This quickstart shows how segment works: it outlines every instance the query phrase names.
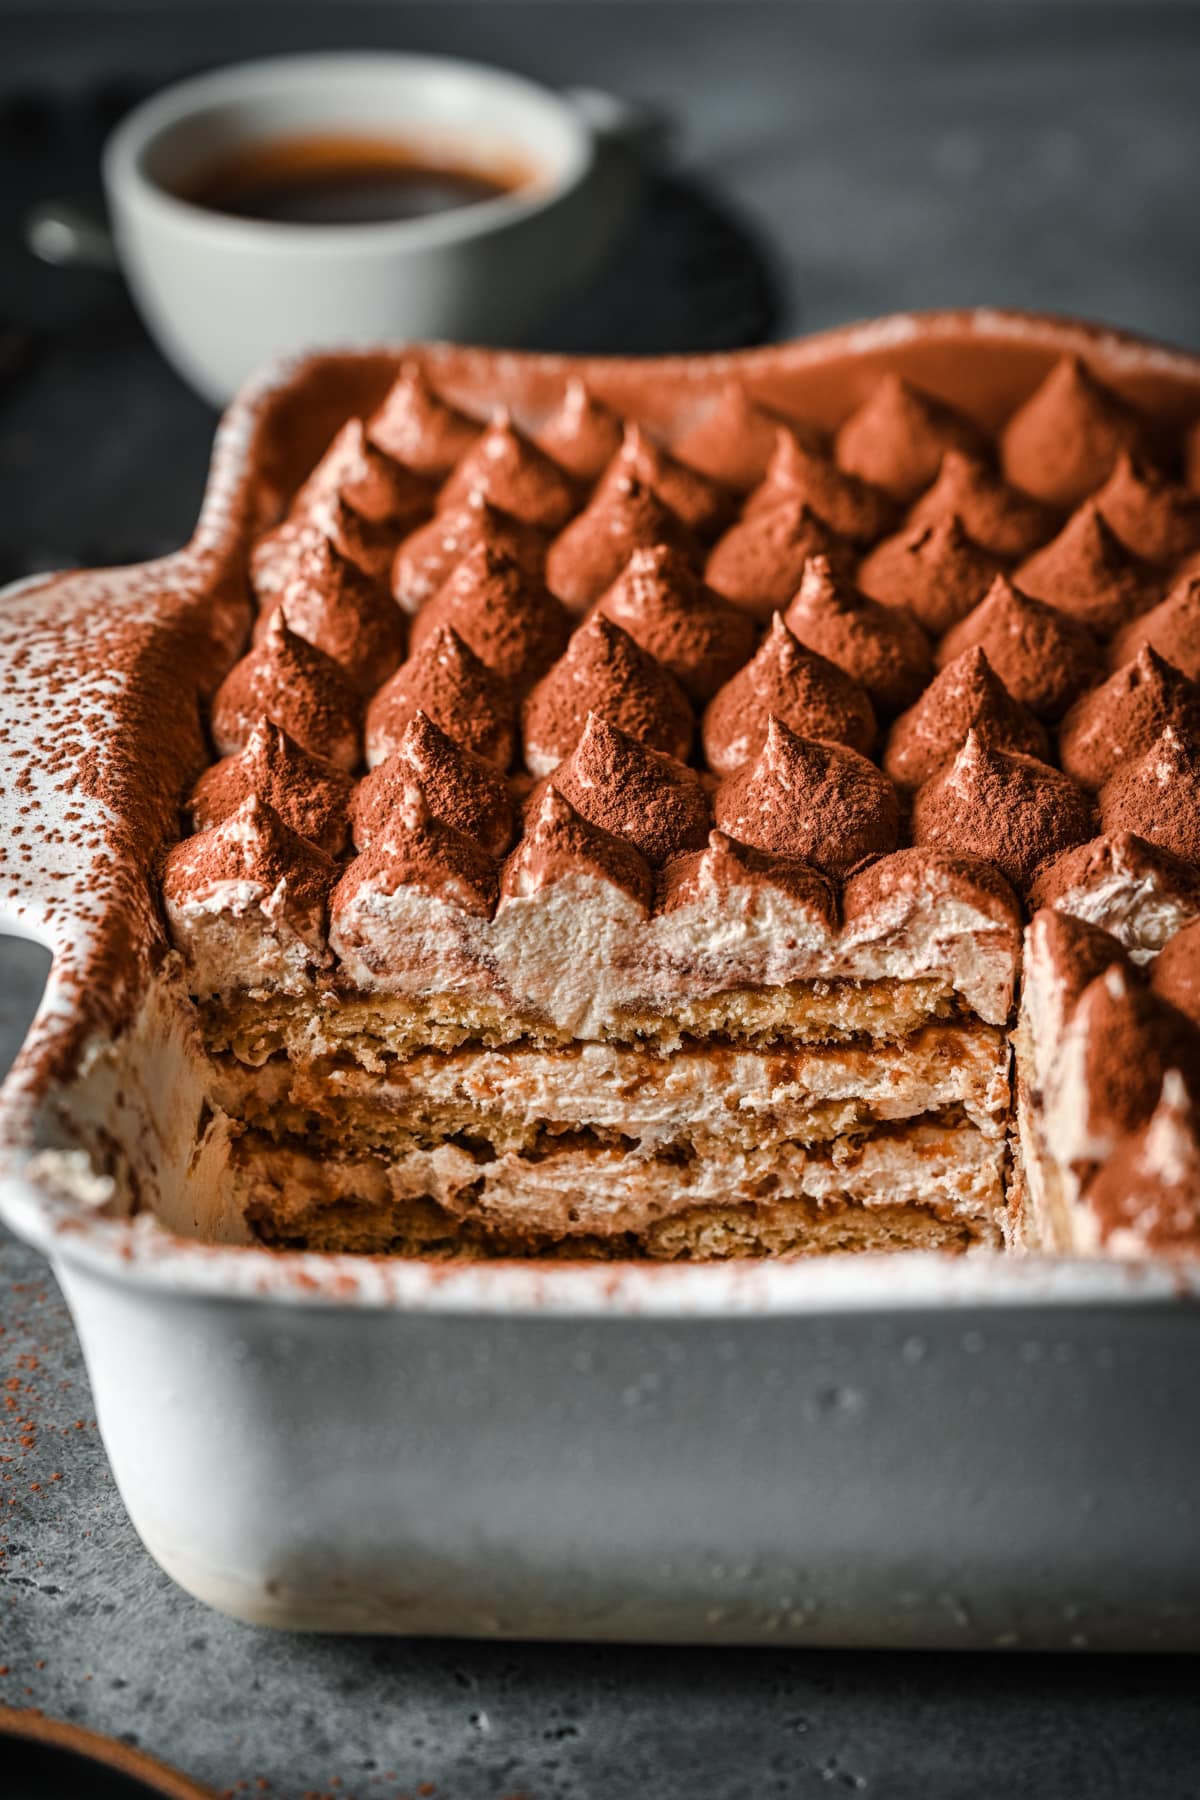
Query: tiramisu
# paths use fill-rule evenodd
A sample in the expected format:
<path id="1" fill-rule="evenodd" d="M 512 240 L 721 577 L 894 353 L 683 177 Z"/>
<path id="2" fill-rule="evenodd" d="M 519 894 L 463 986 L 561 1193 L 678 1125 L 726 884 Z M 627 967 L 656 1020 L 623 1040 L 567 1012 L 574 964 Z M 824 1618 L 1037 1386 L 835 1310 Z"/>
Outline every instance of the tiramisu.
<path id="1" fill-rule="evenodd" d="M 1182 475 L 1183 449 L 1077 360 L 1063 359 L 994 435 L 962 404 L 885 374 L 831 435 L 733 380 L 699 403 L 668 441 L 574 378 L 539 417 L 486 409 L 406 365 L 379 409 L 349 421 L 248 558 L 258 627 L 212 699 L 207 722 L 215 759 L 187 800 L 188 835 L 166 857 L 161 892 L 208 1071 L 207 1116 L 228 1140 L 227 1205 L 267 1245 L 403 1254 L 698 1258 L 857 1249 L 1007 1247 L 1130 1253 L 1200 1244 L 1200 499 Z"/>

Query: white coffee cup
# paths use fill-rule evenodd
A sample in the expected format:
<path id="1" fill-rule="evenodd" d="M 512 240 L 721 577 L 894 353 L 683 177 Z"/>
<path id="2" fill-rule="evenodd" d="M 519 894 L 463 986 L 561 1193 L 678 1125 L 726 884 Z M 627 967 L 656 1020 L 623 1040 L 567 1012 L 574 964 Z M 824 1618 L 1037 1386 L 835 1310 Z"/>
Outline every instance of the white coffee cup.
<path id="1" fill-rule="evenodd" d="M 103 169 L 117 257 L 148 327 L 168 360 L 205 398 L 222 405 L 255 368 L 281 355 L 321 347 L 436 337 L 492 345 L 521 344 L 545 314 L 604 261 L 628 216 L 638 168 L 620 144 L 630 120 L 609 96 L 561 95 L 509 72 L 452 59 L 381 52 L 284 57 L 244 64 L 176 84 L 138 106 L 116 129 L 104 150 Z M 221 213 L 179 197 L 206 166 L 245 147 L 278 138 L 341 132 L 457 147 L 478 168 L 494 157 L 531 168 L 533 180 L 508 192 L 425 216 L 356 224 L 275 223 Z"/>

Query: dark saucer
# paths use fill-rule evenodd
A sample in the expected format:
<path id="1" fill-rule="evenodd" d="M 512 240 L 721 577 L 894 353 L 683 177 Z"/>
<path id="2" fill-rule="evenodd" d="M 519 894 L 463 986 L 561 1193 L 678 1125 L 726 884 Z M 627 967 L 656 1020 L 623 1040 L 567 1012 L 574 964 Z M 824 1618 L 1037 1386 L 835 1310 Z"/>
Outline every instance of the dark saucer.
<path id="1" fill-rule="evenodd" d="M 49 1719 L 34 1711 L 18 1711 L 0 1707 L 0 1765 L 4 1800 L 48 1800 L 59 1795 L 77 1800 L 144 1800 L 150 1795 L 166 1800 L 212 1800 L 211 1792 L 132 1746 L 69 1723 Z"/>

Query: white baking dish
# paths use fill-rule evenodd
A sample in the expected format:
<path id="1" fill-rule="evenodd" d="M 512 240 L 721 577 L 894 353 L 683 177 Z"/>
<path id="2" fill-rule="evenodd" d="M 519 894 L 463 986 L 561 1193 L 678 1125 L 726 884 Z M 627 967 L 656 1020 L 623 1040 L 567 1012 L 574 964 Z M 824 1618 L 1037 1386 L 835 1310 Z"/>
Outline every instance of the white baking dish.
<path id="1" fill-rule="evenodd" d="M 181 1167 L 189 1086 L 155 999 L 164 988 L 143 769 L 153 764 L 155 709 L 170 702 L 160 652 L 183 636 L 203 654 L 235 655 L 242 619 L 235 587 L 247 536 L 267 519 L 343 417 L 383 392 L 398 354 L 365 353 L 298 364 L 246 393 L 226 416 L 197 537 L 179 555 L 133 570 L 64 575 L 0 597 L 0 717 L 6 773 L 1 807 L 0 920 L 50 947 L 55 967 L 28 1042 L 0 1096 L 0 1214 L 50 1257 L 79 1327 L 105 1443 L 130 1514 L 152 1555 L 192 1593 L 245 1619 L 306 1628 L 701 1641 L 1196 1648 L 1200 1643 L 1199 1273 L 1192 1265 L 919 1256 L 687 1267 L 392 1263 L 212 1245 L 104 1210 L 113 1143 L 150 1170 Z M 981 312 L 894 319 L 732 359 L 583 366 L 604 393 L 664 425 L 680 418 L 732 370 L 817 420 L 835 421 L 885 366 L 1000 419 L 1066 349 L 1083 351 L 1104 378 L 1177 420 L 1200 413 L 1200 359 L 1068 323 Z M 448 391 L 536 415 L 562 387 L 563 361 L 433 347 L 420 352 Z M 109 632 L 139 649 L 118 682 L 105 673 Z"/>

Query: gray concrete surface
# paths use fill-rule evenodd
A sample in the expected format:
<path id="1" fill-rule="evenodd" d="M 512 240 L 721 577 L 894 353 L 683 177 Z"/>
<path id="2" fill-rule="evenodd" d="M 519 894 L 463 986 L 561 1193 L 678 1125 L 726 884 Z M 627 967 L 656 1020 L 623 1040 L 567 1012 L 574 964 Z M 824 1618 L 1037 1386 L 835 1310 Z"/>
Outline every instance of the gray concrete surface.
<path id="1" fill-rule="evenodd" d="M 107 1470 L 70 1321 L 41 1260 L 9 1239 L 0 1251 L 0 1698 L 132 1738 L 221 1790 L 369 1797 L 429 1793 L 451 1800 L 804 1796 L 848 1792 L 916 1800 L 1200 1795 L 1200 1678 L 1181 1661 L 707 1652 L 302 1639 L 244 1629 L 193 1604 L 163 1577 L 137 1544 Z M 45 112 L 48 92 L 67 107 L 90 83 L 141 81 L 286 44 L 385 43 L 452 49 L 665 102 L 680 120 L 683 159 L 715 178 L 769 245 L 782 281 L 781 332 L 907 306 L 989 301 L 1088 313 L 1190 344 L 1200 343 L 1200 234 L 1194 198 L 1200 151 L 1200 20 L 1192 6 L 963 4 L 732 5 L 268 5 L 17 6 L 2 0 L 0 91 L 41 118 L 42 150 L 0 160 L 0 189 L 12 219 L 18 194 L 87 182 L 87 144 Z M 0 244 L 0 315 L 54 345 L 0 395 L 0 558 L 7 573 L 74 558 L 143 553 L 180 540 L 195 514 L 212 419 L 159 367 L 117 289 L 44 273 L 19 257 L 10 231 Z M 0 1068 L 14 1052 L 45 973 L 40 953 L 0 939 Z"/>

